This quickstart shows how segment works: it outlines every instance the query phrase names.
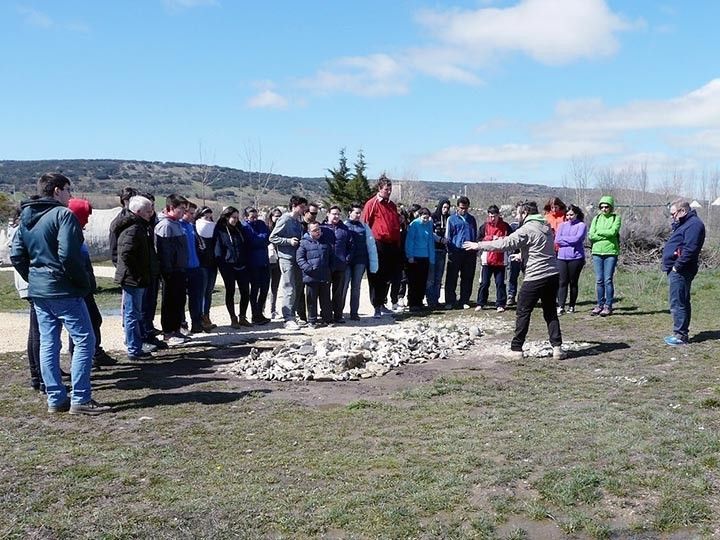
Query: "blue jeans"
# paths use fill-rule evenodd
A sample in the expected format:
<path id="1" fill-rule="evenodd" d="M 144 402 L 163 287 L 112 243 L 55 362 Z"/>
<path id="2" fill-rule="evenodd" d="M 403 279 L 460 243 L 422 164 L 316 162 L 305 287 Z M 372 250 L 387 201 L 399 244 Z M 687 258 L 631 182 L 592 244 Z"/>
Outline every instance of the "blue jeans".
<path id="1" fill-rule="evenodd" d="M 511 260 L 509 264 L 509 274 L 507 284 L 507 292 L 508 296 L 515 300 L 517 293 L 519 276 L 522 269 L 522 263 L 518 261 Z"/>
<path id="2" fill-rule="evenodd" d="M 202 299 L 202 314 L 205 316 L 209 316 L 210 309 L 212 305 L 212 295 L 216 283 L 217 273 L 217 268 L 213 268 L 201 267 L 201 270 L 203 278 L 203 289 L 204 291 Z"/>
<path id="3" fill-rule="evenodd" d="M 366 269 L 366 265 L 361 263 L 361 264 L 350 265 L 346 268 L 343 298 L 343 304 L 344 306 L 348 288 L 350 288 L 350 316 L 357 316 L 359 308 L 360 300 L 362 279 Z"/>
<path id="4" fill-rule="evenodd" d="M 204 285 L 204 276 L 201 267 L 186 268 L 186 291 L 188 298 L 188 310 L 190 314 L 191 322 L 191 326 L 196 327 L 201 326 L 202 320 L 202 310 L 205 292 Z"/>
<path id="5" fill-rule="evenodd" d="M 138 355 L 142 353 L 142 340 L 144 335 L 143 324 L 143 299 L 146 288 L 135 287 L 131 286 L 122 286 L 123 293 L 122 297 L 123 303 L 123 321 L 125 336 L 125 341 L 129 355 Z"/>
<path id="6" fill-rule="evenodd" d="M 496 307 L 505 307 L 507 298 L 505 279 L 506 266 L 496 266 L 482 265 L 481 270 L 481 281 L 478 289 L 477 298 L 477 304 L 484 307 L 488 301 L 489 291 L 491 280 L 494 276 L 496 291 Z"/>
<path id="7" fill-rule="evenodd" d="M 672 271 L 668 274 L 669 292 L 669 300 L 670 310 L 673 320 L 673 334 L 684 341 L 688 341 L 689 328 L 691 320 L 691 285 L 696 273 L 685 274 Z"/>
<path id="8" fill-rule="evenodd" d="M 596 278 L 597 306 L 602 308 L 604 306 L 612 308 L 614 293 L 613 277 L 617 262 L 617 256 L 613 255 L 593 255 L 593 261 Z"/>
<path id="9" fill-rule="evenodd" d="M 60 368 L 61 331 L 64 326 L 75 345 L 71 366 L 72 397 L 70 401 L 74 404 L 84 404 L 91 400 L 91 389 L 90 376 L 93 356 L 95 351 L 95 338 L 88 310 L 82 297 L 54 299 L 33 298 L 34 308 L 37 316 L 40 335 L 40 369 L 45 386 L 49 406 L 61 406 L 67 399 L 67 391 L 61 379 Z"/>
<path id="10" fill-rule="evenodd" d="M 445 266 L 447 253 L 445 249 L 441 250 L 435 249 L 435 260 L 434 265 L 431 265 L 428 272 L 428 276 L 426 288 L 426 295 L 429 308 L 430 307 L 438 306 L 439 302 L 440 293 Z"/>

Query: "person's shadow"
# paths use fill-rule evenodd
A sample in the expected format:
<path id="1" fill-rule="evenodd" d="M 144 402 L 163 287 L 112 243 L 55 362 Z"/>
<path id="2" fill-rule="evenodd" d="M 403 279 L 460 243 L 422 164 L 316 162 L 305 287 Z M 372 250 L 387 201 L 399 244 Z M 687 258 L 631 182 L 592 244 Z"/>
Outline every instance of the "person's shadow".
<path id="1" fill-rule="evenodd" d="M 703 331 L 690 338 L 689 343 L 701 343 L 706 341 L 715 340 L 720 340 L 720 330 L 713 330 L 711 331 Z"/>
<path id="2" fill-rule="evenodd" d="M 124 400 L 113 402 L 106 402 L 106 404 L 112 407 L 112 411 L 115 412 L 138 409 L 144 409 L 167 405 L 177 405 L 189 403 L 199 403 L 205 405 L 215 405 L 229 403 L 249 397 L 253 397 L 260 394 L 267 394 L 271 392 L 270 388 L 236 392 L 216 391 L 205 391 L 173 392 L 169 393 L 165 392 L 150 394 L 141 398 Z"/>
<path id="3" fill-rule="evenodd" d="M 568 358 L 577 358 L 582 357 L 603 355 L 609 353 L 620 350 L 629 349 L 630 345 L 623 342 L 587 342 L 593 344 L 591 347 L 575 351 L 568 351 Z"/>

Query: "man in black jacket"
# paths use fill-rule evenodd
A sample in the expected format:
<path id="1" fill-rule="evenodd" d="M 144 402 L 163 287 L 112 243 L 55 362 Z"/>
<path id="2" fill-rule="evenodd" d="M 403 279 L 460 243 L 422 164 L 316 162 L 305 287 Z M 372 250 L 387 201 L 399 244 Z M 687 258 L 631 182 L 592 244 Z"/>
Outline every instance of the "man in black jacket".
<path id="1" fill-rule="evenodd" d="M 150 358 L 152 354 L 143 351 L 142 305 L 144 292 L 153 278 L 151 270 L 154 253 L 147 231 L 153 212 L 153 202 L 141 196 L 134 196 L 129 201 L 127 215 L 119 221 L 116 228 L 118 241 L 117 246 L 117 266 L 114 280 L 121 285 L 123 290 L 123 318 L 126 344 L 129 360 L 141 360 Z"/>

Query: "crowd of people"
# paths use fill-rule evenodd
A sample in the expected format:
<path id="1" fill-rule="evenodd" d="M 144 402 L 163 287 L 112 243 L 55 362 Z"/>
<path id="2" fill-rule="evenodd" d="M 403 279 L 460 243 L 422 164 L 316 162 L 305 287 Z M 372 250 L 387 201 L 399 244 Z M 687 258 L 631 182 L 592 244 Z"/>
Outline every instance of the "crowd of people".
<path id="1" fill-rule="evenodd" d="M 510 355 L 521 356 L 533 309 L 540 301 L 555 359 L 565 358 L 558 316 L 576 312 L 579 280 L 586 260 L 585 246 L 589 242 L 596 279 L 596 302 L 590 314 L 605 317 L 613 315 L 614 275 L 620 250 L 621 219 L 612 196 L 603 196 L 588 227 L 583 209 L 552 197 L 541 210 L 535 202 L 517 202 L 511 221 L 505 221 L 497 205 L 490 205 L 480 224 L 470 211 L 470 199 L 458 196 L 454 210 L 449 199 L 441 199 L 433 211 L 419 205 L 401 209 L 391 200 L 392 181 L 383 174 L 378 180 L 374 197 L 345 209 L 331 205 L 323 222 L 319 220 L 320 206 L 300 196 L 291 196 L 287 211 L 275 207 L 262 217 L 257 208 L 225 206 L 215 220 L 213 208 L 197 205 L 177 193 L 168 195 L 157 213 L 153 195 L 127 186 L 120 194 L 121 211 L 110 225 L 109 238 L 116 282 L 122 287 L 122 317 L 128 358 L 132 361 L 149 359 L 156 350 L 185 344 L 191 334 L 215 331 L 210 315 L 218 272 L 224 285 L 224 301 L 234 330 L 279 320 L 288 330 L 346 324 L 345 313 L 349 293 L 349 320 L 360 321 L 361 284 L 366 274 L 374 319 L 398 312 L 469 308 L 479 259 L 481 267 L 475 310 L 492 307 L 499 313 L 516 306 L 516 324 Z M 106 409 L 91 398 L 90 369 L 114 362 L 101 348 L 101 316 L 94 299 L 94 275 L 82 231 L 93 208 L 87 200 L 71 198 L 69 179 L 58 173 L 47 173 L 38 180 L 38 195 L 22 204 L 10 251 L 19 291 L 31 304 L 28 350 L 32 386 L 48 395 L 48 411 L 94 415 Z M 687 344 L 690 319 L 690 286 L 698 268 L 698 256 L 704 240 L 704 225 L 688 204 L 678 200 L 671 208 L 675 228 L 662 259 L 669 278 L 674 331 L 665 341 L 671 345 Z M 61 325 L 68 330 L 72 348 L 72 398 L 63 384 L 59 361 Z M 158 302 L 160 306 L 160 328 L 154 327 Z M 490 287 L 495 284 L 495 303 L 490 306 Z"/>

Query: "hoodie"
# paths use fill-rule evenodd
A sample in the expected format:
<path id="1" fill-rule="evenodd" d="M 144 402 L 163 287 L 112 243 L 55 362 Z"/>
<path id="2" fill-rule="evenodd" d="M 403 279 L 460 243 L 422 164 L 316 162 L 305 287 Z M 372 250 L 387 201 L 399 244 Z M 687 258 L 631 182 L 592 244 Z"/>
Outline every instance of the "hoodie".
<path id="1" fill-rule="evenodd" d="M 446 251 L 446 245 L 438 239 L 445 238 L 447 223 L 450 216 L 450 213 L 443 215 L 442 210 L 443 205 L 447 203 L 450 208 L 450 201 L 446 197 L 439 200 L 435 210 L 432 215 L 433 229 L 433 233 L 435 236 L 435 249 L 439 251 Z"/>
<path id="2" fill-rule="evenodd" d="M 619 242 L 619 233 L 621 226 L 621 217 L 613 212 L 607 215 L 600 213 L 595 216 L 592 221 L 589 230 L 588 237 L 592 246 L 591 251 L 593 255 L 611 255 L 618 256 L 620 251 Z M 611 196 L 602 196 L 598 204 L 609 204 L 614 211 L 614 198 Z"/>
<path id="3" fill-rule="evenodd" d="M 83 260 L 81 249 L 84 239 L 77 219 L 70 210 L 53 198 L 45 197 L 23 202 L 21 206 L 21 223 L 13 240 L 11 252 L 11 261 L 21 277 L 29 282 L 28 297 L 33 298 L 57 299 L 62 298 L 84 297 L 90 293 L 91 285 Z"/>
<path id="4" fill-rule="evenodd" d="M 480 249 L 494 251 L 514 251 L 519 249 L 522 257 L 523 265 L 525 269 L 524 281 L 531 281 L 543 279 L 558 274 L 556 254 L 554 249 L 553 234 L 551 228 L 541 214 L 533 214 L 526 217 L 521 226 L 514 232 L 508 236 L 492 241 L 484 241 L 479 243 Z"/>
<path id="5" fill-rule="evenodd" d="M 160 269 L 163 274 L 174 272 L 184 272 L 188 266 L 188 241 L 183 226 L 180 221 L 167 216 L 164 212 L 159 215 L 159 220 L 154 229 L 155 237 L 156 250 L 160 265 Z"/>

